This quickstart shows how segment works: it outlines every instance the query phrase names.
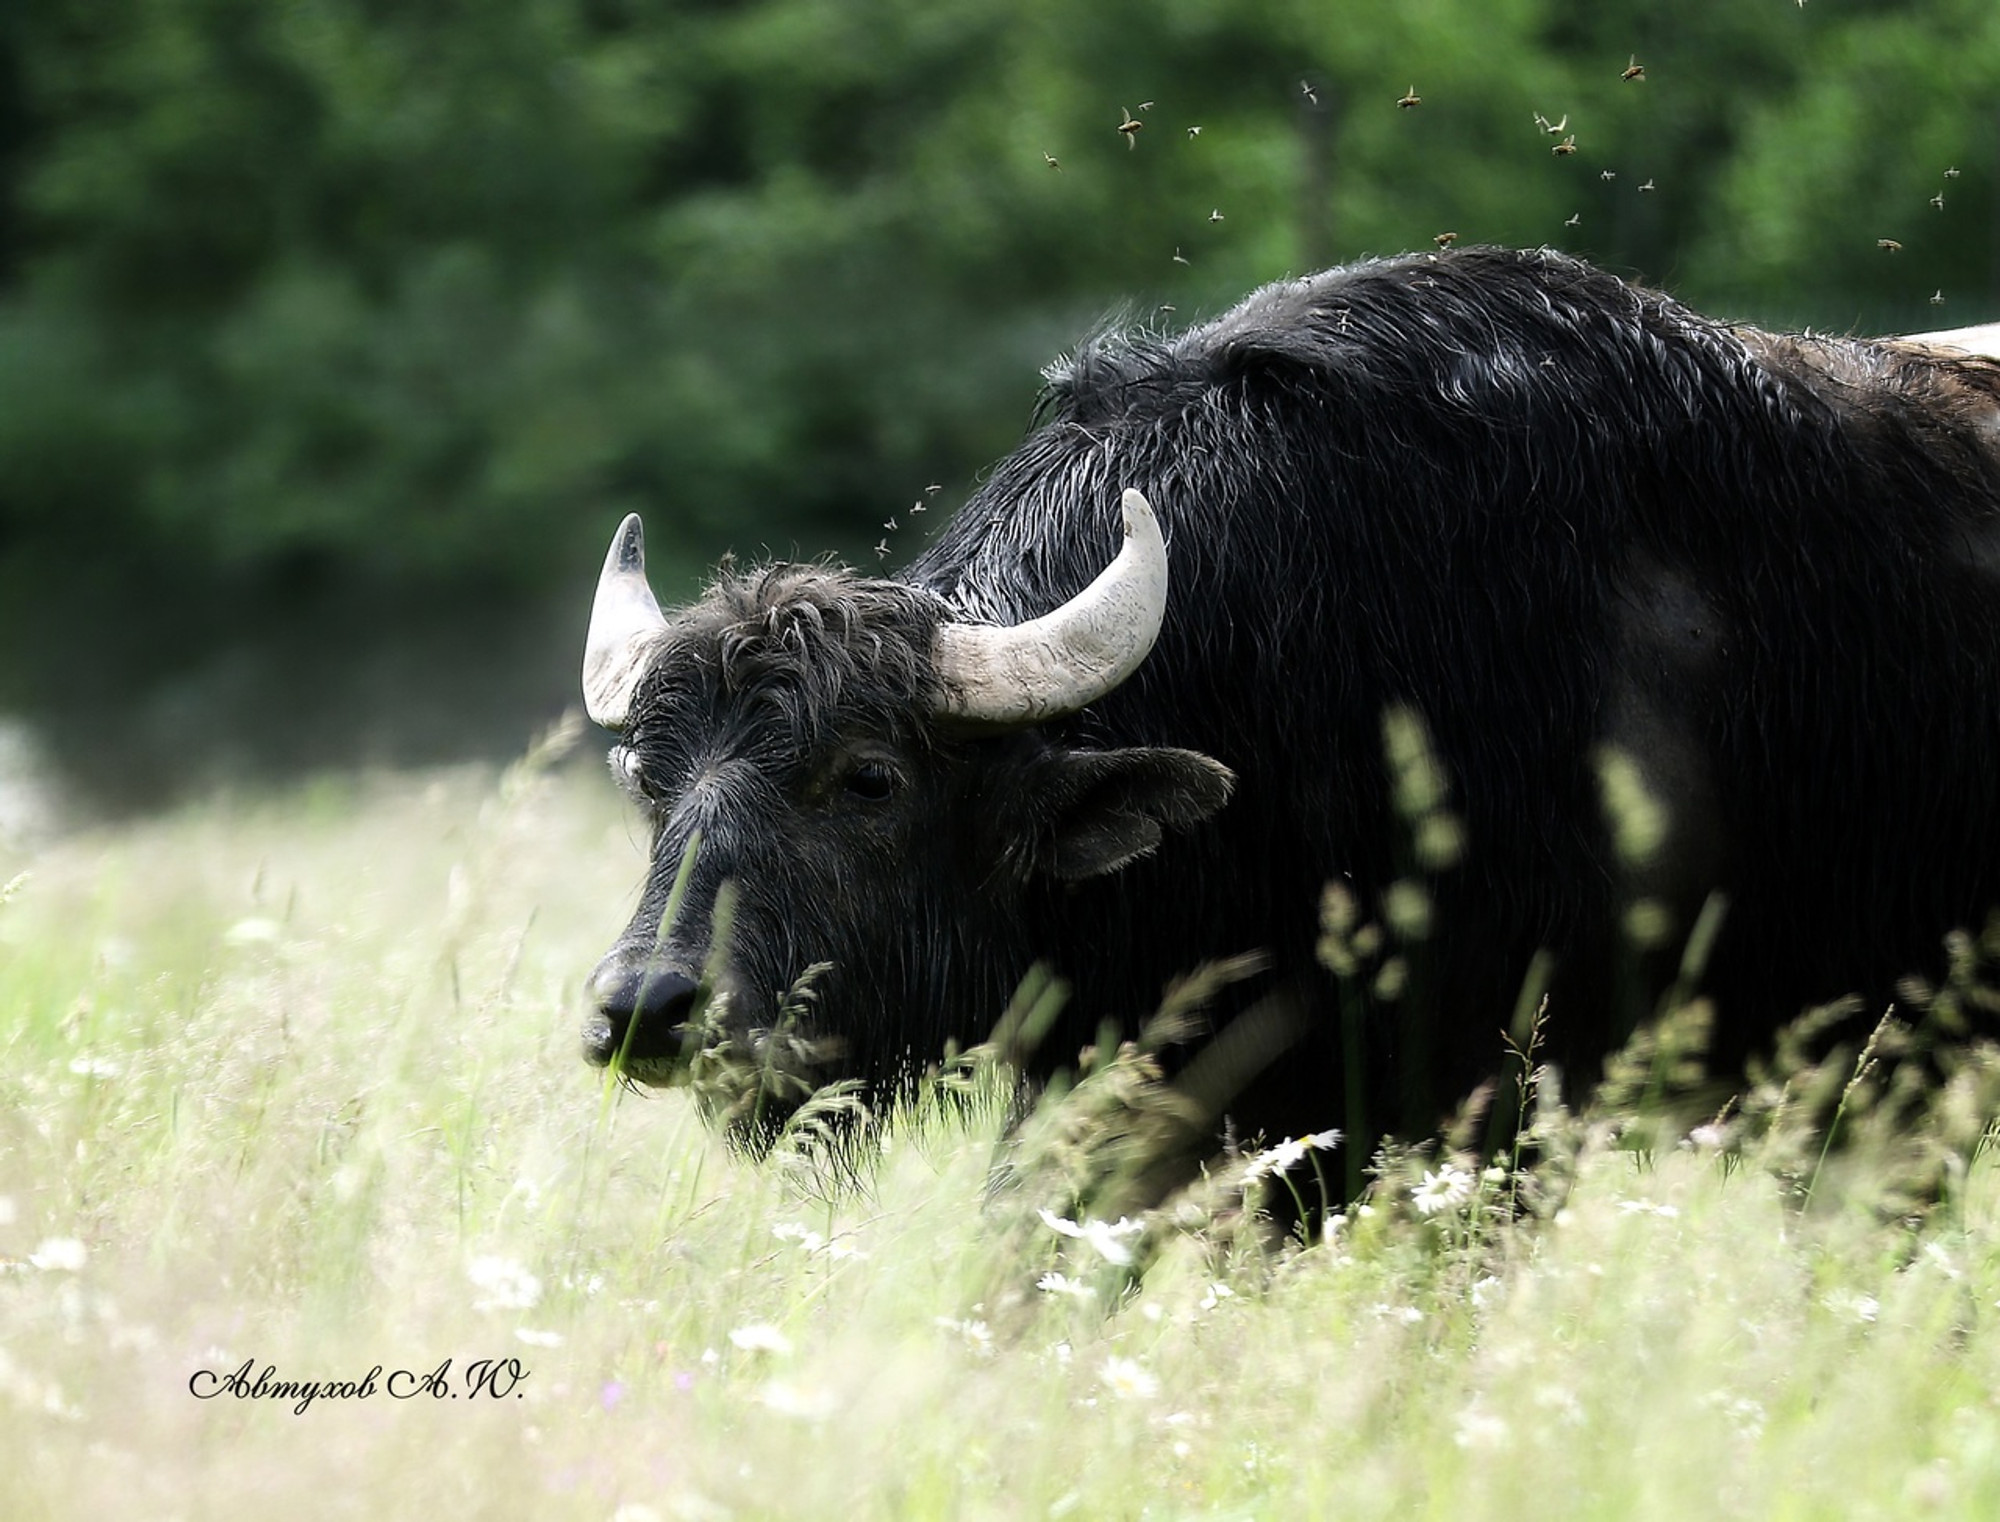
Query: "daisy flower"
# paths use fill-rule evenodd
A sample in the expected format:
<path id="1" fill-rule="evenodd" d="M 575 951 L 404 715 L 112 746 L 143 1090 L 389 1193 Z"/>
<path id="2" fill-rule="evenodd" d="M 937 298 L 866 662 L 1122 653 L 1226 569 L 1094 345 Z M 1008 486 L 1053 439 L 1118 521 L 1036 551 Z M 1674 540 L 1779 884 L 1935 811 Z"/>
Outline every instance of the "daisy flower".
<path id="1" fill-rule="evenodd" d="M 1470 1173 L 1446 1161 L 1435 1171 L 1425 1170 L 1422 1181 L 1413 1191 L 1413 1200 L 1420 1214 L 1428 1216 L 1462 1205 L 1470 1196 L 1472 1180 Z"/>
<path id="2" fill-rule="evenodd" d="M 467 1276 L 482 1295 L 473 1303 L 476 1310 L 524 1310 L 534 1307 L 541 1299 L 542 1287 L 540 1279 L 518 1261 L 501 1255 L 487 1254 L 474 1257 L 467 1266 Z"/>
<path id="3" fill-rule="evenodd" d="M 782 1356 L 791 1352 L 791 1343 L 779 1329 L 767 1323 L 753 1323 L 732 1330 L 728 1335 L 730 1343 L 741 1351 Z"/>
<path id="4" fill-rule="evenodd" d="M 84 1242 L 71 1236 L 44 1239 L 27 1260 L 36 1269 L 46 1271 L 80 1272 L 87 1262 L 88 1252 Z"/>
<path id="5" fill-rule="evenodd" d="M 1133 1254 L 1123 1239 L 1143 1232 L 1143 1225 L 1124 1217 L 1115 1223 L 1108 1223 L 1098 1220 L 1088 1220 L 1080 1224 L 1057 1216 L 1044 1207 L 1037 1212 L 1044 1224 L 1059 1235 L 1086 1242 L 1108 1261 L 1119 1266 L 1129 1266 L 1133 1261 Z"/>
<path id="6" fill-rule="evenodd" d="M 1112 1354 L 1106 1359 L 1101 1371 L 1102 1382 L 1111 1393 L 1121 1399 L 1141 1400 L 1150 1398 L 1158 1393 L 1159 1380 L 1137 1360 Z"/>

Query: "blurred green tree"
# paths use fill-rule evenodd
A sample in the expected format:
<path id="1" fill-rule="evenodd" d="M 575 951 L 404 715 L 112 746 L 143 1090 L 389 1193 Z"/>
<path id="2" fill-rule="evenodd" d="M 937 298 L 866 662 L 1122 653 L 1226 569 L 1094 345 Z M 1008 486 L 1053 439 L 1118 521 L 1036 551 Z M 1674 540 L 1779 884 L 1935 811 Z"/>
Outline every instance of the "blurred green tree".
<path id="1" fill-rule="evenodd" d="M 642 507 L 673 592 L 723 548 L 903 556 L 916 546 L 908 502 L 937 481 L 942 509 L 1027 423 L 1040 365 L 1109 314 L 1172 327 L 1211 313 L 1263 279 L 1438 238 L 1566 246 L 1728 315 L 1881 330 L 1964 323 L 1994 314 L 2000 15 L 1987 0 L 1749 0 L 1732 6 L 1479 0 L 1327 5 L 1306 0 L 492 0 L 12 0 L 0 16 L 0 600 L 88 556 L 106 601 L 257 586 L 267 598 L 344 581 L 523 598 L 588 575 L 609 524 Z"/>

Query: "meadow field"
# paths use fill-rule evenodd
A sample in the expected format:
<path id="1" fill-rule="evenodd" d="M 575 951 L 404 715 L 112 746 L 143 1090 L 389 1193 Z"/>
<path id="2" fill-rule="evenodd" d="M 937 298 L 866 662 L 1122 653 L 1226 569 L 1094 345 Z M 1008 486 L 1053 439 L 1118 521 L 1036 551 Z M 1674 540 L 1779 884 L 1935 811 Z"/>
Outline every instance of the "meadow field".
<path id="1" fill-rule="evenodd" d="M 1332 1138 L 1223 1162 L 1205 1186 L 1133 1221 L 1077 1220 L 1066 1205 L 1113 1062 L 1010 1132 L 1006 1074 L 976 1061 L 865 1128 L 837 1167 L 809 1119 L 753 1163 L 714 1139 L 684 1092 L 628 1093 L 578 1060 L 578 985 L 629 909 L 643 842 L 602 767 L 552 741 L 510 769 L 347 777 L 204 803 L 0 859 L 0 1518 L 38 1519 L 311 1518 L 1301 1518 L 1418 1520 L 2000 1517 L 2000 1179 L 1973 1079 L 1820 1155 L 1810 1134 L 1781 1120 L 1688 1128 L 1543 1107 L 1534 1156 L 1468 1157 L 1438 1144 L 1385 1158 L 1373 1194 L 1303 1245 L 1258 1228 L 1237 1203 L 1245 1170 L 1273 1175 L 1260 1188 L 1312 1187 Z"/>

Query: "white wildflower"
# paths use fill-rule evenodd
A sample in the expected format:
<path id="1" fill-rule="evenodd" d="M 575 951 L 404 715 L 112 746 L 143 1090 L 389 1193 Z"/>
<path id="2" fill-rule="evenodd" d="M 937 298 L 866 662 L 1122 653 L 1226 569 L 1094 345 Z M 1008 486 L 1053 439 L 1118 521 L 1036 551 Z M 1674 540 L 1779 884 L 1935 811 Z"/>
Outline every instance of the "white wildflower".
<path id="1" fill-rule="evenodd" d="M 960 1319 L 942 1316 L 935 1317 L 935 1323 L 939 1328 L 962 1338 L 969 1350 L 981 1357 L 991 1356 L 994 1351 L 994 1343 L 990 1327 L 983 1319 Z"/>
<path id="2" fill-rule="evenodd" d="M 1341 1141 L 1341 1134 L 1336 1128 L 1300 1137 L 1290 1138 L 1254 1156 L 1246 1167 L 1243 1177 L 1246 1186 L 1265 1177 L 1282 1175 L 1305 1160 L 1311 1151 L 1332 1151 Z"/>
<path id="3" fill-rule="evenodd" d="M 1766 1416 L 1763 1406 L 1753 1398 L 1735 1395 L 1725 1390 L 1716 1390 L 1708 1393 L 1703 1399 L 1703 1404 L 1720 1411 L 1730 1423 L 1737 1437 L 1747 1441 L 1757 1439 L 1763 1432 Z"/>
<path id="4" fill-rule="evenodd" d="M 528 1346 L 544 1348 L 553 1348 L 561 1345 L 564 1339 L 562 1334 L 552 1331 L 521 1327 L 516 1329 L 514 1334 L 517 1340 Z"/>
<path id="5" fill-rule="evenodd" d="M 773 1228 L 773 1234 L 782 1240 L 796 1241 L 807 1254 L 816 1252 L 826 1245 L 826 1239 L 818 1232 L 810 1229 L 801 1223 L 790 1222 L 777 1224 Z"/>
<path id="6" fill-rule="evenodd" d="M 1205 1296 L 1199 1303 L 1199 1308 L 1205 1311 L 1215 1309 L 1221 1300 L 1234 1297 L 1235 1292 L 1226 1283 L 1211 1283 Z"/>
<path id="7" fill-rule="evenodd" d="M 1090 1285 L 1055 1270 L 1043 1275 L 1037 1282 L 1038 1289 L 1050 1294 L 1065 1295 L 1078 1300 L 1089 1300 L 1094 1298 L 1096 1290 Z"/>
<path id="8" fill-rule="evenodd" d="M 222 938 L 226 944 L 237 946 L 274 943 L 281 939 L 284 928 L 275 920 L 264 917 L 250 917 L 236 922 L 225 931 Z"/>
<path id="9" fill-rule="evenodd" d="M 1255 1182 L 1267 1176 L 1281 1175 L 1303 1160 L 1309 1150 L 1301 1139 L 1290 1139 L 1255 1155 L 1245 1169 L 1244 1178 L 1246 1184 Z"/>
<path id="10" fill-rule="evenodd" d="M 1625 1199 L 1617 1202 L 1617 1207 L 1621 1214 L 1645 1214 L 1667 1219 L 1677 1218 L 1679 1214 L 1678 1207 L 1642 1199 Z"/>
<path id="11" fill-rule="evenodd" d="M 1963 1272 L 1952 1260 L 1951 1256 L 1939 1242 L 1926 1243 L 1923 1253 L 1923 1260 L 1927 1265 L 1943 1275 L 1947 1280 L 1956 1281 L 1963 1277 Z"/>
<path id="12" fill-rule="evenodd" d="M 1445 1161 L 1435 1171 L 1425 1170 L 1421 1183 L 1412 1192 L 1413 1201 L 1420 1213 L 1427 1216 L 1458 1207 L 1470 1197 L 1472 1178 L 1467 1171 Z"/>
<path id="13" fill-rule="evenodd" d="M 1395 1306 L 1385 1302 L 1378 1302 L 1369 1309 L 1379 1319 L 1394 1320 L 1404 1325 L 1417 1325 L 1424 1319 L 1424 1313 L 1418 1308 L 1411 1306 Z"/>
<path id="14" fill-rule="evenodd" d="M 1505 1285 L 1498 1277 L 1486 1275 L 1477 1280 L 1471 1287 L 1471 1299 L 1476 1309 L 1484 1309 L 1499 1300 L 1504 1293 Z"/>
<path id="15" fill-rule="evenodd" d="M 761 1404 L 775 1413 L 800 1420 L 818 1422 L 833 1414 L 839 1403 L 829 1391 L 774 1380 L 763 1387 L 758 1397 Z"/>
<path id="16" fill-rule="evenodd" d="M 1123 1240 L 1144 1231 L 1143 1224 L 1123 1217 L 1115 1223 L 1107 1223 L 1100 1220 L 1087 1220 L 1081 1224 L 1064 1219 L 1044 1208 L 1037 1211 L 1044 1224 L 1060 1235 L 1086 1242 L 1108 1261 L 1121 1267 L 1133 1263 L 1133 1254 Z"/>
<path id="17" fill-rule="evenodd" d="M 864 1258 L 868 1255 L 860 1248 L 852 1236 L 842 1236 L 825 1243 L 819 1250 L 821 1256 L 838 1261 Z"/>
<path id="18" fill-rule="evenodd" d="M 82 1055 L 69 1060 L 68 1069 L 74 1075 L 106 1080 L 115 1079 L 123 1075 L 123 1067 L 119 1062 L 110 1058 Z"/>
<path id="19" fill-rule="evenodd" d="M 792 1346 L 788 1338 L 776 1327 L 767 1323 L 752 1323 L 729 1331 L 728 1338 L 733 1347 L 745 1352 L 782 1356 L 790 1353 Z"/>
<path id="20" fill-rule="evenodd" d="M 1876 1297 L 1844 1288 L 1838 1288 L 1827 1293 L 1823 1298 L 1823 1304 L 1838 1317 L 1866 1324 L 1874 1323 L 1878 1318 L 1880 1307 Z"/>
<path id="21" fill-rule="evenodd" d="M 28 1261 L 35 1269 L 46 1271 L 80 1272 L 88 1261 L 88 1251 L 82 1240 L 72 1237 L 45 1238 L 29 1256 Z"/>
<path id="22" fill-rule="evenodd" d="M 1106 1359 L 1101 1371 L 1102 1382 L 1111 1393 L 1121 1399 L 1149 1399 L 1158 1393 L 1159 1380 L 1137 1360 L 1113 1354 Z"/>
<path id="23" fill-rule="evenodd" d="M 1730 1401 L 1725 1408 L 1739 1436 L 1748 1442 L 1762 1436 L 1766 1420 L 1766 1412 L 1761 1403 L 1747 1396 Z"/>
<path id="24" fill-rule="evenodd" d="M 474 1303 L 475 1310 L 523 1310 L 533 1308 L 541 1299 L 542 1287 L 540 1279 L 518 1261 L 501 1255 L 487 1254 L 474 1257 L 467 1266 L 467 1276 L 482 1294 Z"/>

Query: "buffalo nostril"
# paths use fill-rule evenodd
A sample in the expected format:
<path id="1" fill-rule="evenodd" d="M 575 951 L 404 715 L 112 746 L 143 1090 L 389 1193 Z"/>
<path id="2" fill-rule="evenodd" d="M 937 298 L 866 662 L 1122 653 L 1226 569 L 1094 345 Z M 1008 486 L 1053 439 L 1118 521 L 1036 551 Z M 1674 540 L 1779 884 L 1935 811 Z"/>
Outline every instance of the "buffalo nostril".
<path id="1" fill-rule="evenodd" d="M 628 965 L 608 959 L 589 978 L 585 991 L 595 1010 L 585 1023 L 583 1038 L 586 1059 L 598 1065 L 608 1064 L 622 1050 L 629 1059 L 671 1059 L 681 1054 L 681 1030 L 693 1013 L 699 985 L 686 975 L 654 964 Z"/>

